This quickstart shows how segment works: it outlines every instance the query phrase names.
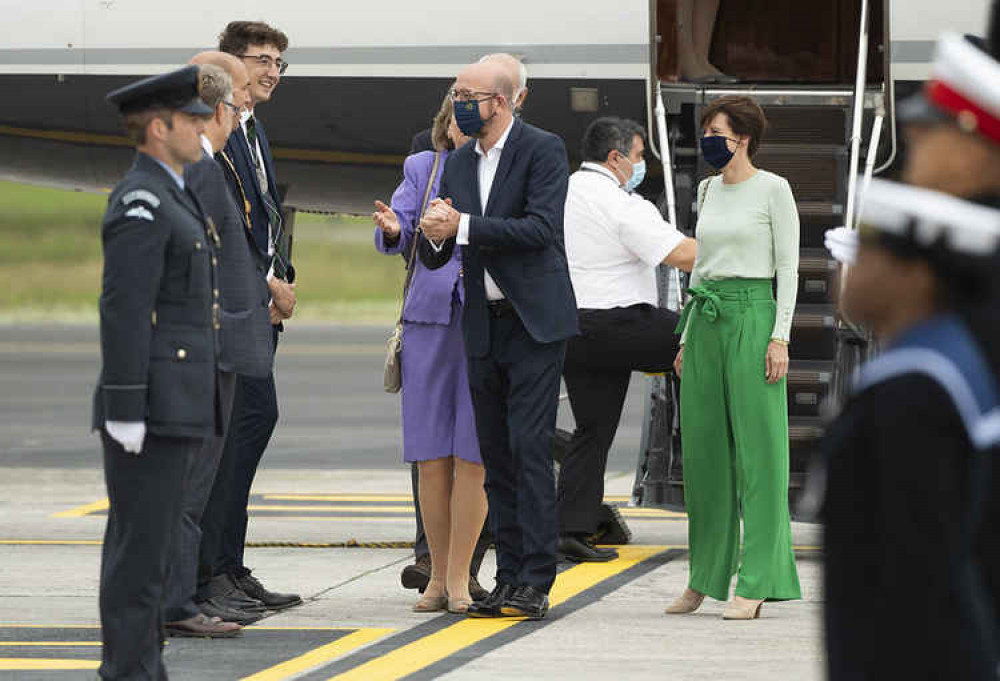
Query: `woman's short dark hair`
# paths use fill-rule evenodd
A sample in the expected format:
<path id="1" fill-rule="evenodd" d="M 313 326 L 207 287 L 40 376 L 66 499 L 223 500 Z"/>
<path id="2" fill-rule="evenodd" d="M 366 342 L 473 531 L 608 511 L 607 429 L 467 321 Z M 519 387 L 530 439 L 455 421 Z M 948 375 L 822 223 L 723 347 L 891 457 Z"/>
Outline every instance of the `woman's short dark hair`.
<path id="1" fill-rule="evenodd" d="M 615 117 L 602 117 L 593 121 L 585 131 L 581 147 L 581 156 L 583 161 L 597 163 L 604 163 L 611 151 L 617 150 L 627 155 L 631 152 L 636 134 L 644 138 L 642 130 L 634 122 Z"/>
<path id="2" fill-rule="evenodd" d="M 432 145 L 435 151 L 441 151 L 454 149 L 454 144 L 449 135 L 448 131 L 453 114 L 453 107 L 451 98 L 446 93 L 439 110 L 433 121 L 431 131 L 431 137 Z"/>
<path id="3" fill-rule="evenodd" d="M 768 127 L 767 119 L 761 107 L 752 98 L 744 96 L 728 95 L 716 99 L 709 103 L 702 113 L 700 121 L 700 129 L 704 130 L 719 113 L 723 114 L 727 117 L 730 127 L 735 134 L 748 137 L 748 157 L 753 158 Z"/>
<path id="4" fill-rule="evenodd" d="M 244 54 L 250 45 L 273 45 L 280 53 L 288 49 L 288 39 L 285 33 L 263 22 L 243 21 L 233 21 L 227 25 L 219 37 L 219 51 L 239 56 Z"/>

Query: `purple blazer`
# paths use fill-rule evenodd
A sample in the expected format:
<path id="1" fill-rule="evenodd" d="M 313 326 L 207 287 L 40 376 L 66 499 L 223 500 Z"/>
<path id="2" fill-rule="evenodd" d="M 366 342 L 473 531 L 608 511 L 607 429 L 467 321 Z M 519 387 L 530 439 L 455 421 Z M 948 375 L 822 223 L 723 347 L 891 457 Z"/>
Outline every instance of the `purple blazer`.
<path id="1" fill-rule="evenodd" d="M 420 261 L 419 257 L 415 258 L 415 270 L 403 312 L 403 321 L 410 322 L 447 325 L 451 322 L 452 305 L 456 289 L 460 302 L 464 302 L 464 288 L 461 284 L 461 249 L 455 248 L 451 260 L 439 269 L 429 270 Z M 398 254 L 409 256 L 427 184 L 433 164 L 435 151 L 424 151 L 408 156 L 404 162 L 404 179 L 392 195 L 391 206 L 400 221 L 401 237 L 394 245 L 386 245 L 382 230 L 376 226 L 374 233 L 375 246 L 380 252 L 391 255 Z M 448 152 L 443 150 L 428 202 L 438 196 L 438 190 Z"/>

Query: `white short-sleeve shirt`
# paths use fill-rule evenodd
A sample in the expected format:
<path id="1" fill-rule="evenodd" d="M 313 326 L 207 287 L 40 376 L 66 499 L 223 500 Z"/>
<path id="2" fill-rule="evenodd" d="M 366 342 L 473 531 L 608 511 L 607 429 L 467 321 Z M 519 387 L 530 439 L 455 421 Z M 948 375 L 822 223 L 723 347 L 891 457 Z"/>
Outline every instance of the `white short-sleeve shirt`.
<path id="1" fill-rule="evenodd" d="M 570 178 L 565 209 L 564 228 L 566 251 L 571 278 L 579 309 L 608 309 L 644 303 L 656 306 L 658 300 L 655 269 L 686 237 L 665 220 L 655 205 L 638 195 L 626 193 L 612 172 L 598 164 L 585 162 Z"/>

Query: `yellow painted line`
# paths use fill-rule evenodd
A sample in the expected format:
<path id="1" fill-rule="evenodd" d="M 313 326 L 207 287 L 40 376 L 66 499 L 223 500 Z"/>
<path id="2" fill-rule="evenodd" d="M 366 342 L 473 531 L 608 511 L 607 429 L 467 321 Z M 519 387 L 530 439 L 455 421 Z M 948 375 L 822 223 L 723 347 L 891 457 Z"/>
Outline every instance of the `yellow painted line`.
<path id="1" fill-rule="evenodd" d="M 367 628 L 358 630 L 338 640 L 314 649 L 300 656 L 274 666 L 247 677 L 243 677 L 242 681 L 281 681 L 331 661 L 362 646 L 370 643 L 392 633 L 395 629 L 381 628 Z"/>
<path id="2" fill-rule="evenodd" d="M 401 505 L 381 506 L 335 505 L 284 505 L 252 504 L 248 506 L 248 511 L 313 511 L 346 512 L 396 513 L 407 514 L 411 513 L 414 509 L 413 505 L 405 506 Z"/>
<path id="3" fill-rule="evenodd" d="M 102 540 L 63 540 L 25 539 L 0 539 L 0 545 L 41 545 L 64 546 L 99 546 L 103 544 Z"/>
<path id="4" fill-rule="evenodd" d="M 99 647 L 103 644 L 100 642 L 39 642 L 35 641 L 29 642 L 5 641 L 0 643 L 0 647 Z"/>
<path id="5" fill-rule="evenodd" d="M 0 624 L 0 629 L 100 629 L 100 625 L 94 624 Z"/>
<path id="6" fill-rule="evenodd" d="M 101 661 L 43 658 L 0 658 L 0 671 L 53 671 L 76 670 L 98 670 Z"/>
<path id="7" fill-rule="evenodd" d="M 393 681 L 415 673 L 463 649 L 517 625 L 524 620 L 514 618 L 492 619 L 478 619 L 468 618 L 334 677 L 329 681 Z M 606 563 L 593 563 L 581 564 L 559 574 L 550 595 L 550 606 L 555 607 L 605 580 L 630 568 L 645 560 L 672 547 L 657 546 L 653 547 L 623 547 L 619 552 L 619 559 Z"/>
<path id="8" fill-rule="evenodd" d="M 635 518 L 644 517 L 675 518 L 687 518 L 687 513 L 653 508 L 628 508 L 622 507 L 618 509 L 622 516 Z"/>
<path id="9" fill-rule="evenodd" d="M 65 131 L 32 129 L 0 125 L 0 135 L 41 139 L 56 141 L 113 146 L 124 146 L 129 147 L 134 145 L 127 137 L 119 135 L 112 135 Z"/>
<path id="10" fill-rule="evenodd" d="M 109 509 L 109 499 L 106 497 L 103 499 L 68 510 L 52 514 L 51 517 L 60 518 L 82 517 L 97 512 L 104 511 Z"/>

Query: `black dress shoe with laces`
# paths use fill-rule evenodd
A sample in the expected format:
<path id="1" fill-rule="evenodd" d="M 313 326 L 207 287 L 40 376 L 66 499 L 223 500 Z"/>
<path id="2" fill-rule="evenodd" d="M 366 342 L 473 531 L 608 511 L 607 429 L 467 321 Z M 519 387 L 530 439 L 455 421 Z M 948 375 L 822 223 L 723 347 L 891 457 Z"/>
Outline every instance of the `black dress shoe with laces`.
<path id="1" fill-rule="evenodd" d="M 574 562 L 608 562 L 618 558 L 618 552 L 613 549 L 596 547 L 584 539 L 570 535 L 565 535 L 560 538 L 558 552 L 564 559 Z"/>
<path id="2" fill-rule="evenodd" d="M 204 615 L 211 618 L 216 617 L 225 622 L 230 622 L 245 626 L 252 624 L 262 619 L 266 611 L 249 611 L 233 609 L 220 602 L 221 598 L 213 598 L 196 604 Z"/>
<path id="3" fill-rule="evenodd" d="M 233 576 L 234 583 L 251 598 L 261 601 L 267 609 L 280 610 L 301 604 L 303 599 L 297 594 L 286 594 L 269 591 L 257 578 L 248 573 L 239 577 Z"/>
<path id="4" fill-rule="evenodd" d="M 471 617 L 480 618 L 493 618 L 502 616 L 501 607 L 515 591 L 514 587 L 508 584 L 502 582 L 498 582 L 496 587 L 484 600 L 475 600 L 468 608 L 466 614 Z"/>
<path id="5" fill-rule="evenodd" d="M 532 620 L 539 620 L 544 618 L 549 608 L 549 600 L 547 594 L 530 586 L 521 586 L 505 601 L 501 607 L 502 616 L 513 617 L 525 617 Z"/>
<path id="6" fill-rule="evenodd" d="M 404 567 L 400 575 L 402 586 L 407 589 L 416 589 L 422 594 L 429 583 L 431 572 L 431 560 L 429 555 L 421 555 L 416 558 L 415 562 Z"/>

